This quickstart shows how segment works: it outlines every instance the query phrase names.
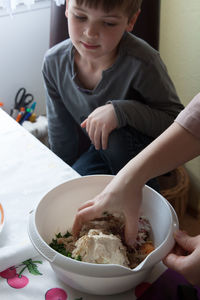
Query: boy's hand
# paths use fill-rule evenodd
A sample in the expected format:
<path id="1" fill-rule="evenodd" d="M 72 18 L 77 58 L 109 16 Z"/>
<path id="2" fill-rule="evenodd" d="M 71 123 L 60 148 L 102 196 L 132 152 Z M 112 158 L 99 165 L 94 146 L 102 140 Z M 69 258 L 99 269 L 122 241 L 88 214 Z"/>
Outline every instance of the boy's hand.
<path id="1" fill-rule="evenodd" d="M 86 129 L 87 132 L 96 150 L 98 150 L 102 147 L 103 150 L 107 149 L 108 139 L 110 132 L 117 128 L 117 120 L 114 108 L 112 104 L 107 104 L 97 108 L 81 123 L 81 127 Z"/>

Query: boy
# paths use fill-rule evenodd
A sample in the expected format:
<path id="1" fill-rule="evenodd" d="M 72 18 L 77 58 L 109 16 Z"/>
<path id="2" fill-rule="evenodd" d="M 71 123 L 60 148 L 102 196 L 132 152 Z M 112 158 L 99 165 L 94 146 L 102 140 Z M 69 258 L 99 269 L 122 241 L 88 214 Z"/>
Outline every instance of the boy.
<path id="1" fill-rule="evenodd" d="M 52 150 L 66 162 L 82 175 L 99 174 L 116 174 L 123 166 L 169 126 L 183 107 L 178 98 L 174 87 L 160 58 L 158 53 L 145 42 L 129 33 L 132 31 L 139 14 L 142 0 L 68 0 L 66 4 L 66 16 L 68 20 L 69 33 L 70 39 L 65 40 L 48 51 L 45 57 L 43 68 L 43 73 L 47 95 L 47 112 L 49 128 L 49 141 Z M 87 148 L 83 153 L 79 154 L 81 128 L 83 143 L 89 142 Z"/>

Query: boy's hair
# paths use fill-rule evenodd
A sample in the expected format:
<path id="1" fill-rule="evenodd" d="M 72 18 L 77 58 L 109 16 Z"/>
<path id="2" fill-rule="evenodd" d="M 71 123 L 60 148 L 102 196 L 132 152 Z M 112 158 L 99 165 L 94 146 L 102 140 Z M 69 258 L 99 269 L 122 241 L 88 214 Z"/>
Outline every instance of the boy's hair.
<path id="1" fill-rule="evenodd" d="M 108 12 L 113 9 L 116 8 L 120 7 L 129 18 L 130 18 L 141 8 L 142 0 L 76 0 L 76 2 L 78 5 L 82 5 L 83 4 L 91 8 L 96 8 L 100 7 L 106 12 Z"/>

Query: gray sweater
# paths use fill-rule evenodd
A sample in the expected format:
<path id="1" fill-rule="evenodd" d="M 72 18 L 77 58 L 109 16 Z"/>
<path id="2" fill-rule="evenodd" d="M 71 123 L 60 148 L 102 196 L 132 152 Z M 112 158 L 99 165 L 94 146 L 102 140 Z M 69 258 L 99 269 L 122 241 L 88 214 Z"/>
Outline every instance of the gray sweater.
<path id="1" fill-rule="evenodd" d="M 67 147 L 74 137 L 73 132 L 73 120 L 79 124 L 96 108 L 110 102 L 114 105 L 115 110 L 118 121 L 118 128 L 128 125 L 133 127 L 145 134 L 155 138 L 167 128 L 174 120 L 177 115 L 184 107 L 180 102 L 173 84 L 161 59 L 159 53 L 142 40 L 129 33 L 125 33 L 120 43 L 119 48 L 118 56 L 114 64 L 108 69 L 103 71 L 102 78 L 96 87 L 92 90 L 85 90 L 79 85 L 74 66 L 74 48 L 70 39 L 65 40 L 47 51 L 45 56 L 42 70 L 47 94 L 47 112 L 49 127 L 49 132 L 50 144 L 55 151 L 61 142 L 63 147 Z"/>

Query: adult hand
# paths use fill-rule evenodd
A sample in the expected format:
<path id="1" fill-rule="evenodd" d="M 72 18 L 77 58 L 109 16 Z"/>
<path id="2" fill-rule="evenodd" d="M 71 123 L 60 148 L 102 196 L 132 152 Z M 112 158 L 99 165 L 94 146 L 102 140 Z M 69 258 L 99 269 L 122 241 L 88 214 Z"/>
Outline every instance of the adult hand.
<path id="1" fill-rule="evenodd" d="M 102 147 L 103 150 L 107 149 L 108 139 L 110 132 L 117 128 L 117 119 L 114 108 L 112 104 L 107 104 L 97 108 L 81 123 L 81 127 L 86 129 L 91 141 L 94 145 L 97 150 L 98 150 Z"/>
<path id="2" fill-rule="evenodd" d="M 177 244 L 175 246 L 172 252 L 173 253 L 168 254 L 166 258 L 163 261 L 166 266 L 178 272 L 184 276 L 191 284 L 200 286 L 200 235 L 199 235 L 195 237 L 191 237 L 184 232 L 180 231 L 176 231 L 174 236 Z"/>
<path id="3" fill-rule="evenodd" d="M 74 235 L 77 236 L 81 228 L 84 223 L 96 218 L 102 217 L 104 212 L 121 214 L 124 218 L 125 222 L 125 240 L 128 245 L 133 246 L 137 235 L 138 229 L 139 210 L 142 197 L 142 190 L 140 189 L 134 190 L 134 186 L 132 189 L 130 186 L 120 185 L 116 176 L 111 182 L 102 192 L 92 199 L 86 202 L 79 208 L 75 218 L 72 230 Z"/>

